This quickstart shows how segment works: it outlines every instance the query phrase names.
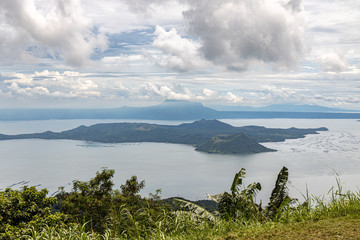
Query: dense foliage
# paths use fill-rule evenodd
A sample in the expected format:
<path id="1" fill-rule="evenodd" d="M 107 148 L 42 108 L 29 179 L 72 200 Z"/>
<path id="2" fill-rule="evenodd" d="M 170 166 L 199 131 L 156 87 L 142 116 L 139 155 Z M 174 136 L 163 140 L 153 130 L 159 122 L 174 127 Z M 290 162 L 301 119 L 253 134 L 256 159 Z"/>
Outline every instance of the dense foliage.
<path id="1" fill-rule="evenodd" d="M 56 203 L 56 199 L 53 197 L 46 197 L 48 192 L 46 189 L 38 190 L 34 187 L 29 187 L 25 186 L 20 190 L 13 190 L 8 188 L 4 191 L 0 192 L 0 239 L 16 239 L 19 234 L 24 234 L 29 227 L 40 228 L 49 225 L 61 225 L 65 219 L 65 215 L 59 212 L 55 213 L 52 210 L 52 206 Z"/>
<path id="2" fill-rule="evenodd" d="M 24 187 L 20 190 L 13 190 L 9 188 L 4 191 L 0 192 L 0 239 L 16 239 L 32 232 L 41 230 L 45 227 L 55 227 L 64 226 L 84 231 L 103 233 L 109 228 L 120 236 L 128 236 L 129 238 L 148 234 L 152 229 L 156 228 L 155 222 L 164 216 L 168 209 L 159 198 L 159 190 L 149 198 L 144 198 L 139 195 L 140 190 L 146 185 L 144 181 L 139 182 L 136 176 L 131 177 L 119 190 L 113 190 L 113 184 L 112 179 L 114 174 L 114 170 L 103 169 L 101 172 L 97 172 L 96 176 L 88 181 L 74 181 L 72 192 L 66 192 L 62 187 L 56 197 L 45 197 L 48 193 L 46 189 L 38 190 L 34 187 Z M 83 226 L 80 228 L 75 226 Z"/>
<path id="3" fill-rule="evenodd" d="M 125 184 L 120 186 L 120 190 L 113 190 L 113 185 L 112 178 L 114 174 L 114 170 L 103 169 L 101 172 L 97 172 L 95 177 L 88 181 L 74 181 L 73 186 L 73 190 L 69 193 L 62 190 L 58 196 L 60 200 L 61 210 L 70 217 L 72 222 L 84 224 L 87 230 L 103 233 L 106 229 L 110 229 L 120 234 L 128 236 L 146 234 L 146 232 L 155 227 L 152 223 L 158 220 L 166 209 L 162 202 L 157 194 L 151 195 L 151 198 L 144 198 L 139 195 L 140 190 L 144 188 L 146 182 L 142 181 L 139 182 L 136 175 L 127 180 Z M 141 223 L 141 228 L 137 229 Z"/>
<path id="4" fill-rule="evenodd" d="M 208 197 L 217 202 L 218 209 L 212 205 L 212 211 L 192 202 L 181 199 L 171 198 L 171 207 L 159 198 L 160 190 L 148 197 L 142 197 L 139 193 L 145 186 L 145 182 L 138 180 L 136 176 L 131 177 L 118 189 L 113 189 L 114 185 L 112 181 L 114 170 L 104 169 L 93 178 L 88 181 L 74 181 L 72 190 L 68 193 L 62 188 L 56 197 L 47 197 L 47 189 L 38 190 L 34 187 L 24 187 L 19 190 L 7 189 L 0 192 L 0 239 L 171 239 L 221 239 L 222 235 L 226 239 L 243 239 L 249 234 L 262 236 L 262 232 L 269 231 L 280 224 L 309 221 L 316 221 L 333 217 L 346 216 L 350 214 L 360 216 L 360 194 L 344 193 L 339 180 L 337 190 L 332 189 L 330 201 L 324 199 L 306 197 L 304 202 L 300 203 L 289 197 L 286 186 L 288 179 L 288 169 L 283 167 L 279 174 L 269 200 L 269 204 L 265 208 L 255 201 L 255 196 L 261 189 L 260 183 L 252 183 L 245 187 L 242 180 L 246 176 L 245 169 L 241 169 L 235 176 L 229 192 Z"/>

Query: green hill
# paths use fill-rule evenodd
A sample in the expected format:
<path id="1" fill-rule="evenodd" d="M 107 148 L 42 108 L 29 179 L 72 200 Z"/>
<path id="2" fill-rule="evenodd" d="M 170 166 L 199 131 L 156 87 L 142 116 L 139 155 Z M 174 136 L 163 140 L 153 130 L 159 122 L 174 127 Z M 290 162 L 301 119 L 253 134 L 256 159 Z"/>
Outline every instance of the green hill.
<path id="1" fill-rule="evenodd" d="M 200 151 L 211 153 L 236 154 L 247 153 L 255 153 L 275 151 L 271 149 L 267 148 L 253 140 L 243 133 L 239 133 L 234 135 L 218 135 L 213 137 L 209 140 L 204 143 L 200 144 L 195 150 Z"/>

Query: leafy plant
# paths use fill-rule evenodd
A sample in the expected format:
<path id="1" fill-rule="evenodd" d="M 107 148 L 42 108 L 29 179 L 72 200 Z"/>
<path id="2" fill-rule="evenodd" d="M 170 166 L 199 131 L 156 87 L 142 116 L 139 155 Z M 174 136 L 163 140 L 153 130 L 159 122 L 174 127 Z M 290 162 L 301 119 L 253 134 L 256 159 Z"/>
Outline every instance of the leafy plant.
<path id="1" fill-rule="evenodd" d="M 253 183 L 249 185 L 245 188 L 243 185 L 243 180 L 246 176 L 245 170 L 243 167 L 239 172 L 235 174 L 232 184 L 230 188 L 231 193 L 225 193 L 212 196 L 208 195 L 209 199 L 216 201 L 218 204 L 219 212 L 221 217 L 227 219 L 241 218 L 248 219 L 256 219 L 260 216 L 261 212 L 261 205 L 256 204 L 255 199 L 257 192 L 261 190 L 261 183 Z"/>
<path id="2" fill-rule="evenodd" d="M 57 200 L 53 197 L 46 197 L 48 192 L 46 189 L 38 190 L 34 187 L 25 186 L 20 190 L 13 190 L 9 188 L 0 192 L 0 239 L 17 239 L 18 235 L 24 233 L 31 226 L 36 226 L 36 229 L 46 225 L 54 226 L 55 225 L 61 225 L 64 221 L 66 216 L 61 213 L 53 213 L 51 207 Z"/>
<path id="3" fill-rule="evenodd" d="M 194 214 L 192 215 L 194 220 L 208 220 L 214 222 L 216 217 L 214 214 L 208 211 L 204 208 L 192 202 L 177 198 L 173 198 L 175 199 L 173 201 L 179 204 L 181 209 L 181 210 L 185 210 L 185 213 L 189 212 Z M 184 214 L 184 211 L 179 211 L 179 212 L 183 212 Z"/>
<path id="4" fill-rule="evenodd" d="M 276 181 L 275 186 L 271 194 L 269 203 L 266 209 L 266 213 L 268 217 L 273 218 L 281 213 L 281 211 L 291 203 L 292 199 L 293 198 L 290 198 L 288 194 L 288 190 L 286 185 L 288 181 L 288 169 L 284 166 L 279 173 Z"/>
<path id="5" fill-rule="evenodd" d="M 279 173 L 273 190 L 270 199 L 269 203 L 265 210 L 262 208 L 261 203 L 257 204 L 255 200 L 256 195 L 261 189 L 261 184 L 257 182 L 251 183 L 245 188 L 243 185 L 243 180 L 246 176 L 245 170 L 243 167 L 234 177 L 233 182 L 230 188 L 231 193 L 225 192 L 221 194 L 213 195 L 208 195 L 208 198 L 217 202 L 219 210 L 220 216 L 225 219 L 234 219 L 257 220 L 263 219 L 264 217 L 273 218 L 279 215 L 285 207 L 289 206 L 292 200 L 289 196 L 286 185 L 288 180 L 288 169 L 284 166 Z"/>

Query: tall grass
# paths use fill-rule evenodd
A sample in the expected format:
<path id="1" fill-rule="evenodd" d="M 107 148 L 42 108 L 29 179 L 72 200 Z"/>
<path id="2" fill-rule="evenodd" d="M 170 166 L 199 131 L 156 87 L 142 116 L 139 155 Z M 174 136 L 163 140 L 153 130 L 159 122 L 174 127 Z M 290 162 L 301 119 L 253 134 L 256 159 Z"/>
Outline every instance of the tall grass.
<path id="1" fill-rule="evenodd" d="M 191 239 L 218 239 L 226 235 L 230 240 L 232 235 L 244 237 L 249 236 L 255 233 L 267 232 L 276 226 L 290 224 L 297 222 L 317 221 L 321 219 L 327 219 L 350 215 L 356 217 L 360 216 L 360 192 L 344 192 L 339 178 L 337 176 L 337 186 L 329 191 L 327 196 L 320 197 L 305 195 L 303 202 L 297 201 L 293 202 L 291 206 L 283 210 L 281 214 L 274 218 L 264 219 L 233 219 L 225 220 L 218 217 L 210 218 L 205 214 L 202 215 L 198 212 L 189 210 L 189 206 L 187 206 L 187 211 L 164 211 L 162 215 L 156 219 L 151 219 L 150 208 L 146 207 L 140 211 L 132 214 L 124 205 L 122 208 L 112 212 L 110 219 L 110 223 L 103 234 L 86 231 L 85 225 L 73 225 L 58 227 L 44 227 L 40 229 L 32 227 L 27 230 L 27 234 L 22 236 L 22 239 L 35 240 L 62 239 L 85 240 L 112 240 L 135 239 L 172 239 L 176 240 Z M 139 215 L 147 221 L 138 221 Z"/>

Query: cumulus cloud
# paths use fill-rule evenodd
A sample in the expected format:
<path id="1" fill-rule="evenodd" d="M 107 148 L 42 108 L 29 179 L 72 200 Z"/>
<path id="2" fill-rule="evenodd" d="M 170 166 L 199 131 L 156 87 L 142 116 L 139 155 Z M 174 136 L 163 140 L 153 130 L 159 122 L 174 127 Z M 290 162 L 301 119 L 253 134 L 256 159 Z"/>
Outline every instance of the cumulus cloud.
<path id="1" fill-rule="evenodd" d="M 45 95 L 49 95 L 50 93 L 50 91 L 45 87 L 40 86 L 32 87 L 20 87 L 17 82 L 12 82 L 10 86 L 8 88 L 11 92 L 17 94 L 15 95 L 19 95 L 30 96 L 31 97 L 35 95 L 40 96 Z"/>
<path id="2" fill-rule="evenodd" d="M 191 40 L 191 39 L 181 37 L 174 28 L 167 31 L 160 26 L 156 26 L 156 29 L 154 33 L 156 37 L 153 42 L 153 46 L 158 49 L 162 51 L 163 54 L 160 58 L 156 58 L 156 56 L 152 56 L 156 61 L 160 65 L 168 67 L 168 68 L 183 72 L 193 70 L 203 69 L 210 64 L 203 59 L 199 51 L 200 47 L 200 44 Z"/>
<path id="3" fill-rule="evenodd" d="M 23 74 L 15 73 L 7 79 L 4 80 L 5 87 L 3 91 L 10 95 L 29 97 L 44 97 L 67 98 L 81 98 L 100 97 L 101 93 L 97 84 L 90 79 L 85 78 L 83 74 L 71 71 L 66 71 L 62 73 L 55 71 L 44 70 L 44 71 L 31 74 Z"/>
<path id="4" fill-rule="evenodd" d="M 303 99 L 304 93 L 308 91 L 307 89 L 280 86 L 272 85 L 264 85 L 260 87 L 259 88 L 259 92 L 257 92 L 255 96 L 256 96 L 258 101 L 265 105 L 269 105 L 269 103 L 290 103 L 288 102 L 296 103 L 300 103 L 305 101 L 305 99 Z"/>
<path id="5" fill-rule="evenodd" d="M 204 0 L 189 2 L 191 8 L 183 13 L 189 23 L 190 29 L 193 35 L 199 38 L 202 45 L 200 49 L 206 58 L 214 63 L 226 66 L 228 69 L 245 70 L 250 64 L 258 62 L 269 63 L 276 67 L 294 67 L 303 56 L 306 49 L 303 33 L 304 33 L 304 24 L 301 6 L 301 1 L 297 0 L 254 0 L 250 1 L 246 0 L 213 0 L 210 5 L 209 2 Z"/>
<path id="6" fill-rule="evenodd" d="M 167 59 L 163 65 L 181 71 L 188 71 L 191 64 L 194 68 L 199 67 L 190 63 L 188 55 L 181 53 L 180 47 L 186 45 L 191 57 L 195 56 L 200 59 L 209 61 L 218 66 L 233 70 L 242 71 L 251 66 L 261 63 L 269 64 L 275 68 L 295 68 L 308 50 L 304 39 L 305 23 L 301 0 L 214 0 L 210 1 L 204 0 L 193 1 L 187 0 L 178 0 L 178 2 L 187 4 L 188 8 L 182 12 L 188 24 L 189 34 L 193 37 L 193 41 L 179 36 L 173 28 L 167 32 L 160 27 L 156 28 L 154 46 L 164 52 Z M 152 0 L 148 3 L 142 0 L 136 0 L 134 4 L 125 0 L 134 12 L 146 11 L 158 4 L 163 4 L 166 0 Z M 179 47 L 175 48 L 179 43 Z"/>
<path id="7" fill-rule="evenodd" d="M 149 82 L 147 82 L 143 84 L 139 90 L 141 98 L 151 99 L 155 99 L 160 97 L 162 99 L 168 99 L 185 100 L 189 100 L 191 99 L 193 95 L 189 89 L 185 88 L 177 89 L 178 91 L 174 90 L 174 86 L 173 85 L 157 84 Z"/>
<path id="8" fill-rule="evenodd" d="M 93 27 L 91 21 L 85 16 L 79 0 L 56 0 L 48 2 L 46 6 L 39 6 L 32 0 L 5 0 L 0 2 L 0 55 L 3 60 L 21 60 L 34 61 L 38 58 L 44 57 L 61 58 L 68 64 L 74 66 L 82 66 L 91 56 L 95 50 L 102 51 L 107 48 L 107 40 L 104 34 L 96 34 L 92 31 Z"/>
<path id="9" fill-rule="evenodd" d="M 348 68 L 344 55 L 339 53 L 328 53 L 322 55 L 320 61 L 322 69 L 325 72 L 342 72 L 347 70 Z"/>
<path id="10" fill-rule="evenodd" d="M 216 91 L 209 89 L 205 88 L 204 87 L 203 92 L 204 97 L 210 98 L 214 98 L 214 97 L 216 98 L 218 94 L 217 91 Z"/>
<path id="11" fill-rule="evenodd" d="M 228 101 L 232 103 L 239 103 L 243 102 L 244 98 L 245 97 L 237 96 L 231 92 L 227 92 L 224 98 Z"/>
<path id="12" fill-rule="evenodd" d="M 244 97 L 235 94 L 229 91 L 220 93 L 218 91 L 206 88 L 203 88 L 202 91 L 198 90 L 194 91 L 181 85 L 165 84 L 159 84 L 148 82 L 141 86 L 137 95 L 131 97 L 139 97 L 144 99 L 159 100 L 171 99 L 180 100 L 185 100 L 199 102 L 221 102 L 235 104 L 243 103 L 245 99 Z"/>

